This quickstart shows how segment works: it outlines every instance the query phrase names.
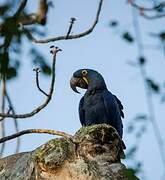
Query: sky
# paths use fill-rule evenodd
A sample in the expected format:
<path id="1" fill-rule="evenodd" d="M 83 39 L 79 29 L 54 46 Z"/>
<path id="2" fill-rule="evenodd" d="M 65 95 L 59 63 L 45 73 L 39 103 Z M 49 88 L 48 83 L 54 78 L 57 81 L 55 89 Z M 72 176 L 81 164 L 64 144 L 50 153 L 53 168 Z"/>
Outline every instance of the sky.
<path id="1" fill-rule="evenodd" d="M 9 92 L 12 96 L 13 103 L 18 114 L 29 112 L 43 102 L 45 98 L 37 89 L 35 82 L 35 76 L 28 52 L 29 46 L 35 46 L 47 59 L 50 64 L 52 61 L 52 56 L 49 52 L 50 45 L 54 45 L 60 47 L 63 51 L 58 53 L 57 57 L 55 89 L 52 100 L 46 108 L 32 118 L 18 120 L 20 130 L 35 128 L 60 130 L 68 133 L 73 134 L 81 127 L 78 114 L 78 104 L 85 91 L 81 90 L 81 94 L 76 94 L 70 89 L 69 82 L 73 72 L 79 69 L 86 68 L 94 69 L 102 74 L 106 82 L 108 89 L 113 93 L 121 100 L 124 107 L 125 119 L 123 120 L 124 128 L 124 140 L 128 148 L 136 142 L 135 137 L 129 135 L 126 131 L 126 127 L 136 115 L 138 113 L 143 113 L 147 112 L 146 100 L 143 83 L 139 69 L 128 64 L 129 61 L 135 62 L 138 56 L 136 44 L 129 44 L 121 39 L 120 34 L 122 30 L 129 29 L 133 35 L 132 20 L 132 12 L 130 7 L 124 0 L 112 1 L 104 0 L 99 22 L 93 32 L 89 35 L 79 39 L 64 41 L 58 41 L 53 43 L 41 44 L 27 43 L 26 37 L 24 40 L 24 53 L 20 56 L 22 67 L 19 76 L 16 80 L 11 81 L 8 85 Z M 66 34 L 68 29 L 70 18 L 74 17 L 77 19 L 72 30 L 73 34 L 81 32 L 90 27 L 94 20 L 99 1 L 93 0 L 89 1 L 85 0 L 62 0 L 58 1 L 54 1 L 54 8 L 50 9 L 48 16 L 48 22 L 45 29 L 47 33 L 47 37 L 51 37 Z M 142 137 L 139 145 L 139 149 L 136 155 L 136 159 L 143 162 L 143 168 L 147 179 L 153 180 L 162 178 L 163 167 L 157 144 L 151 123 L 148 121 L 147 131 Z M 148 60 L 147 67 L 147 74 L 158 82 L 163 82 L 165 73 L 164 72 L 165 60 L 160 48 L 159 49 L 147 48 L 145 54 Z M 159 42 L 151 38 L 150 32 L 158 32 L 162 30 L 163 20 L 149 21 L 139 17 L 143 41 L 146 47 L 159 44 Z M 20 152 L 33 150 L 40 145 L 45 143 L 54 136 L 47 135 L 38 135 L 26 135 L 21 137 L 21 147 Z M 160 104 L 160 99 L 154 94 L 153 99 L 156 115 L 156 119 L 164 140 L 165 136 L 164 131 L 165 121 L 163 121 L 164 109 L 164 105 Z M 41 75 L 40 80 L 40 84 L 44 90 L 49 90 L 50 78 Z M 6 144 L 5 155 L 10 155 L 14 150 L 15 141 L 11 141 Z M 7 134 L 11 134 L 14 132 L 12 119 L 5 120 Z M 115 19 L 120 22 L 120 27 L 117 31 L 109 28 L 109 22 Z M 28 0 L 28 7 L 31 12 L 35 12 L 37 5 L 36 1 Z M 124 161 L 125 165 L 130 162 Z M 143 179 L 142 175 L 138 175 Z"/>

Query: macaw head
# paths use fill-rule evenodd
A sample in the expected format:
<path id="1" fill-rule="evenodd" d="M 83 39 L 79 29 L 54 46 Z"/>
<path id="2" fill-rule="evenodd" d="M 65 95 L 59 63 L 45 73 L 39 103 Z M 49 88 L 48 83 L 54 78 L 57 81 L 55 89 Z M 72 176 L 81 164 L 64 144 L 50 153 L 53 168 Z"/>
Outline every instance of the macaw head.
<path id="1" fill-rule="evenodd" d="M 77 89 L 77 87 L 84 89 L 91 89 L 96 87 L 99 88 L 106 88 L 106 86 L 103 78 L 101 74 L 94 70 L 90 69 L 80 69 L 73 73 L 73 75 L 70 81 L 70 85 L 73 91 L 77 93 L 79 93 Z"/>

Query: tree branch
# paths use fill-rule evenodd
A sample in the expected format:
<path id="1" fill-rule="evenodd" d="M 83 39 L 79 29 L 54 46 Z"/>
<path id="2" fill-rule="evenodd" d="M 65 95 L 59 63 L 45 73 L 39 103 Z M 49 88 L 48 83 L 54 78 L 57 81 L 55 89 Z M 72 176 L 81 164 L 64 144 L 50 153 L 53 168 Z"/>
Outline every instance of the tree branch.
<path id="1" fill-rule="evenodd" d="M 51 100 L 54 89 L 55 79 L 55 69 L 56 59 L 56 55 L 58 51 L 60 51 L 62 50 L 57 47 L 52 46 L 51 48 L 52 48 L 51 52 L 53 55 L 52 71 L 52 77 L 51 84 L 47 99 L 46 99 L 44 103 L 33 110 L 32 112 L 24 114 L 10 114 L 0 113 L 0 117 L 2 117 L 15 118 L 15 119 L 19 118 L 21 119 L 30 117 L 36 114 L 41 111 L 41 110 L 47 106 L 50 101 Z"/>
<path id="2" fill-rule="evenodd" d="M 162 146 L 163 142 L 162 136 L 157 123 L 156 118 L 154 106 L 152 99 L 152 94 L 150 88 L 149 88 L 146 80 L 147 78 L 147 74 L 145 66 L 145 64 L 143 65 L 139 63 L 139 67 L 141 74 L 141 75 L 144 85 L 146 97 L 146 101 L 148 109 L 148 112 L 151 123 L 153 127 L 153 131 L 154 131 L 160 153 L 161 159 L 164 166 L 165 168 L 165 160 L 164 147 Z M 142 37 L 141 35 L 141 31 L 137 15 L 134 7 L 132 7 L 132 11 L 133 25 L 136 37 L 137 43 L 138 54 L 139 58 L 142 57 L 144 57 L 144 50 Z"/>
<path id="3" fill-rule="evenodd" d="M 61 131 L 52 130 L 40 129 L 26 129 L 28 130 L 24 130 L 9 136 L 4 137 L 0 139 L 0 143 L 2 143 L 15 138 L 26 134 L 36 133 L 40 134 L 43 133 L 48 134 L 61 136 L 69 140 L 74 141 L 72 140 L 73 136 Z"/>
<path id="4" fill-rule="evenodd" d="M 39 5 L 39 7 L 36 13 L 32 13 L 27 15 L 21 15 L 22 12 L 26 5 L 27 1 L 28 0 L 22 0 L 20 4 L 18 9 L 12 17 L 10 17 L 10 21 L 12 22 L 14 26 L 17 26 L 21 24 L 22 25 L 28 25 L 35 24 L 37 23 L 41 25 L 45 25 L 46 23 L 46 17 L 48 10 L 48 4 L 47 0 L 40 0 Z M 5 23 L 7 22 L 2 22 L 4 23 L 0 24 L 0 31 L 2 31 L 6 28 L 6 24 L 7 26 L 9 25 Z"/>
<path id="5" fill-rule="evenodd" d="M 27 2 L 27 0 L 22 0 L 20 3 L 19 7 L 18 8 L 18 9 L 13 16 L 14 17 L 18 17 L 21 13 L 25 7 Z"/>
<path id="6" fill-rule="evenodd" d="M 39 7 L 36 13 L 32 13 L 30 14 L 21 16 L 18 20 L 18 24 L 24 25 L 28 25 L 37 23 L 43 25 L 47 24 L 46 23 L 46 17 L 48 10 L 48 4 L 47 0 L 40 0 L 39 5 Z"/>
<path id="7" fill-rule="evenodd" d="M 46 96 L 48 97 L 49 95 L 44 91 L 40 88 L 39 81 L 39 77 L 40 69 L 38 68 L 34 69 L 33 69 L 36 73 L 36 83 L 37 87 L 39 90 L 41 92 Z"/>
<path id="8" fill-rule="evenodd" d="M 151 20 L 160 18 L 165 17 L 165 14 L 158 14 L 151 16 L 148 15 L 144 13 L 143 13 L 140 15 L 147 19 Z"/>
<path id="9" fill-rule="evenodd" d="M 165 2 L 161 2 L 158 4 L 150 8 L 138 5 L 139 4 L 136 4 L 134 0 L 128 0 L 128 3 L 130 3 L 132 7 L 133 7 L 139 10 L 140 11 L 140 15 L 147 19 L 151 20 L 154 19 L 165 17 L 165 13 L 159 13 L 155 15 L 149 15 L 144 12 L 149 12 L 153 11 L 158 10 L 165 7 Z"/>
<path id="10" fill-rule="evenodd" d="M 16 114 L 14 108 L 14 107 L 11 100 L 9 95 L 7 91 L 6 92 L 6 98 L 8 102 L 9 106 L 9 110 L 13 113 L 11 114 Z M 20 138 L 17 138 L 16 143 L 16 148 L 15 153 L 18 153 L 20 148 Z M 16 133 L 20 132 L 19 131 L 19 129 L 17 119 L 13 118 L 14 122 L 14 125 Z"/>
<path id="11" fill-rule="evenodd" d="M 75 35 L 71 35 L 67 36 L 68 35 L 62 36 L 60 36 L 46 39 L 42 40 L 38 40 L 34 37 L 33 36 L 27 29 L 24 29 L 25 32 L 28 38 L 32 41 L 36 43 L 45 43 L 57 41 L 64 40 L 75 39 L 83 37 L 89 34 L 93 31 L 95 27 L 98 22 L 100 13 L 101 11 L 103 0 L 100 0 L 98 8 L 96 15 L 96 17 L 93 24 L 92 25 L 89 29 L 81 33 Z"/>
<path id="12" fill-rule="evenodd" d="M 70 25 L 66 36 L 66 40 L 68 38 L 71 32 L 73 25 L 76 20 L 76 18 L 71 18 Z"/>
<path id="13" fill-rule="evenodd" d="M 1 105 L 1 112 L 4 113 L 5 109 L 5 101 L 6 87 L 6 79 L 4 75 L 2 78 L 2 90 Z M 0 124 L 1 126 L 1 136 L 2 138 L 5 137 L 5 125 L 3 120 Z M 5 149 L 5 143 L 3 143 L 0 150 L 0 158 L 3 154 Z"/>
<path id="14" fill-rule="evenodd" d="M 128 4 L 129 3 L 134 7 L 140 10 L 147 11 L 154 11 L 161 8 L 165 7 L 165 2 L 160 2 L 159 4 L 155 5 L 154 6 L 149 8 L 147 7 L 141 6 L 137 4 L 136 4 L 134 0 L 128 0 Z"/>

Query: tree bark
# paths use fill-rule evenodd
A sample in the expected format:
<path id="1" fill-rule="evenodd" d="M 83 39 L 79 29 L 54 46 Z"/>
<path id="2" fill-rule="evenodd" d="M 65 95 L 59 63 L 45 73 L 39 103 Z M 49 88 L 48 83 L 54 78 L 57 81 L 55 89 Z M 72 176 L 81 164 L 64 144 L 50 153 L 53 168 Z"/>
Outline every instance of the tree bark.
<path id="1" fill-rule="evenodd" d="M 123 172 L 126 168 L 120 161 L 121 157 L 124 157 L 123 147 L 123 143 L 118 134 L 114 128 L 110 126 L 102 124 L 103 125 L 97 125 L 85 127 L 80 128 L 74 136 L 73 141 L 62 138 L 53 139 L 31 152 L 26 152 L 17 154 L 4 158 L 0 160 L 0 179 L 3 180 L 53 180 L 55 179 L 62 180 L 126 180 L 127 179 Z"/>

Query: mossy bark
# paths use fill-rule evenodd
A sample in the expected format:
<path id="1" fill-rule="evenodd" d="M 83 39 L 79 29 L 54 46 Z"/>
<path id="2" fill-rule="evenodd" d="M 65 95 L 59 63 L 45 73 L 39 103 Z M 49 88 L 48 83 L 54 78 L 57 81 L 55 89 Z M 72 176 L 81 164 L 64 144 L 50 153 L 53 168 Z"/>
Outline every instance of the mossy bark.
<path id="1" fill-rule="evenodd" d="M 73 142 L 69 140 L 61 138 L 54 139 L 45 144 L 33 151 L 24 153 L 17 154 L 4 158 L 0 160 L 0 179 L 3 180 L 9 179 L 10 180 L 52 180 L 56 179 L 61 180 L 102 180 L 123 180 L 128 179 L 123 175 L 123 170 L 127 168 L 119 161 L 124 154 L 123 149 L 123 144 L 115 129 L 110 126 L 102 124 L 103 125 L 97 125 L 86 127 L 82 127 L 74 136 L 74 140 Z"/>

